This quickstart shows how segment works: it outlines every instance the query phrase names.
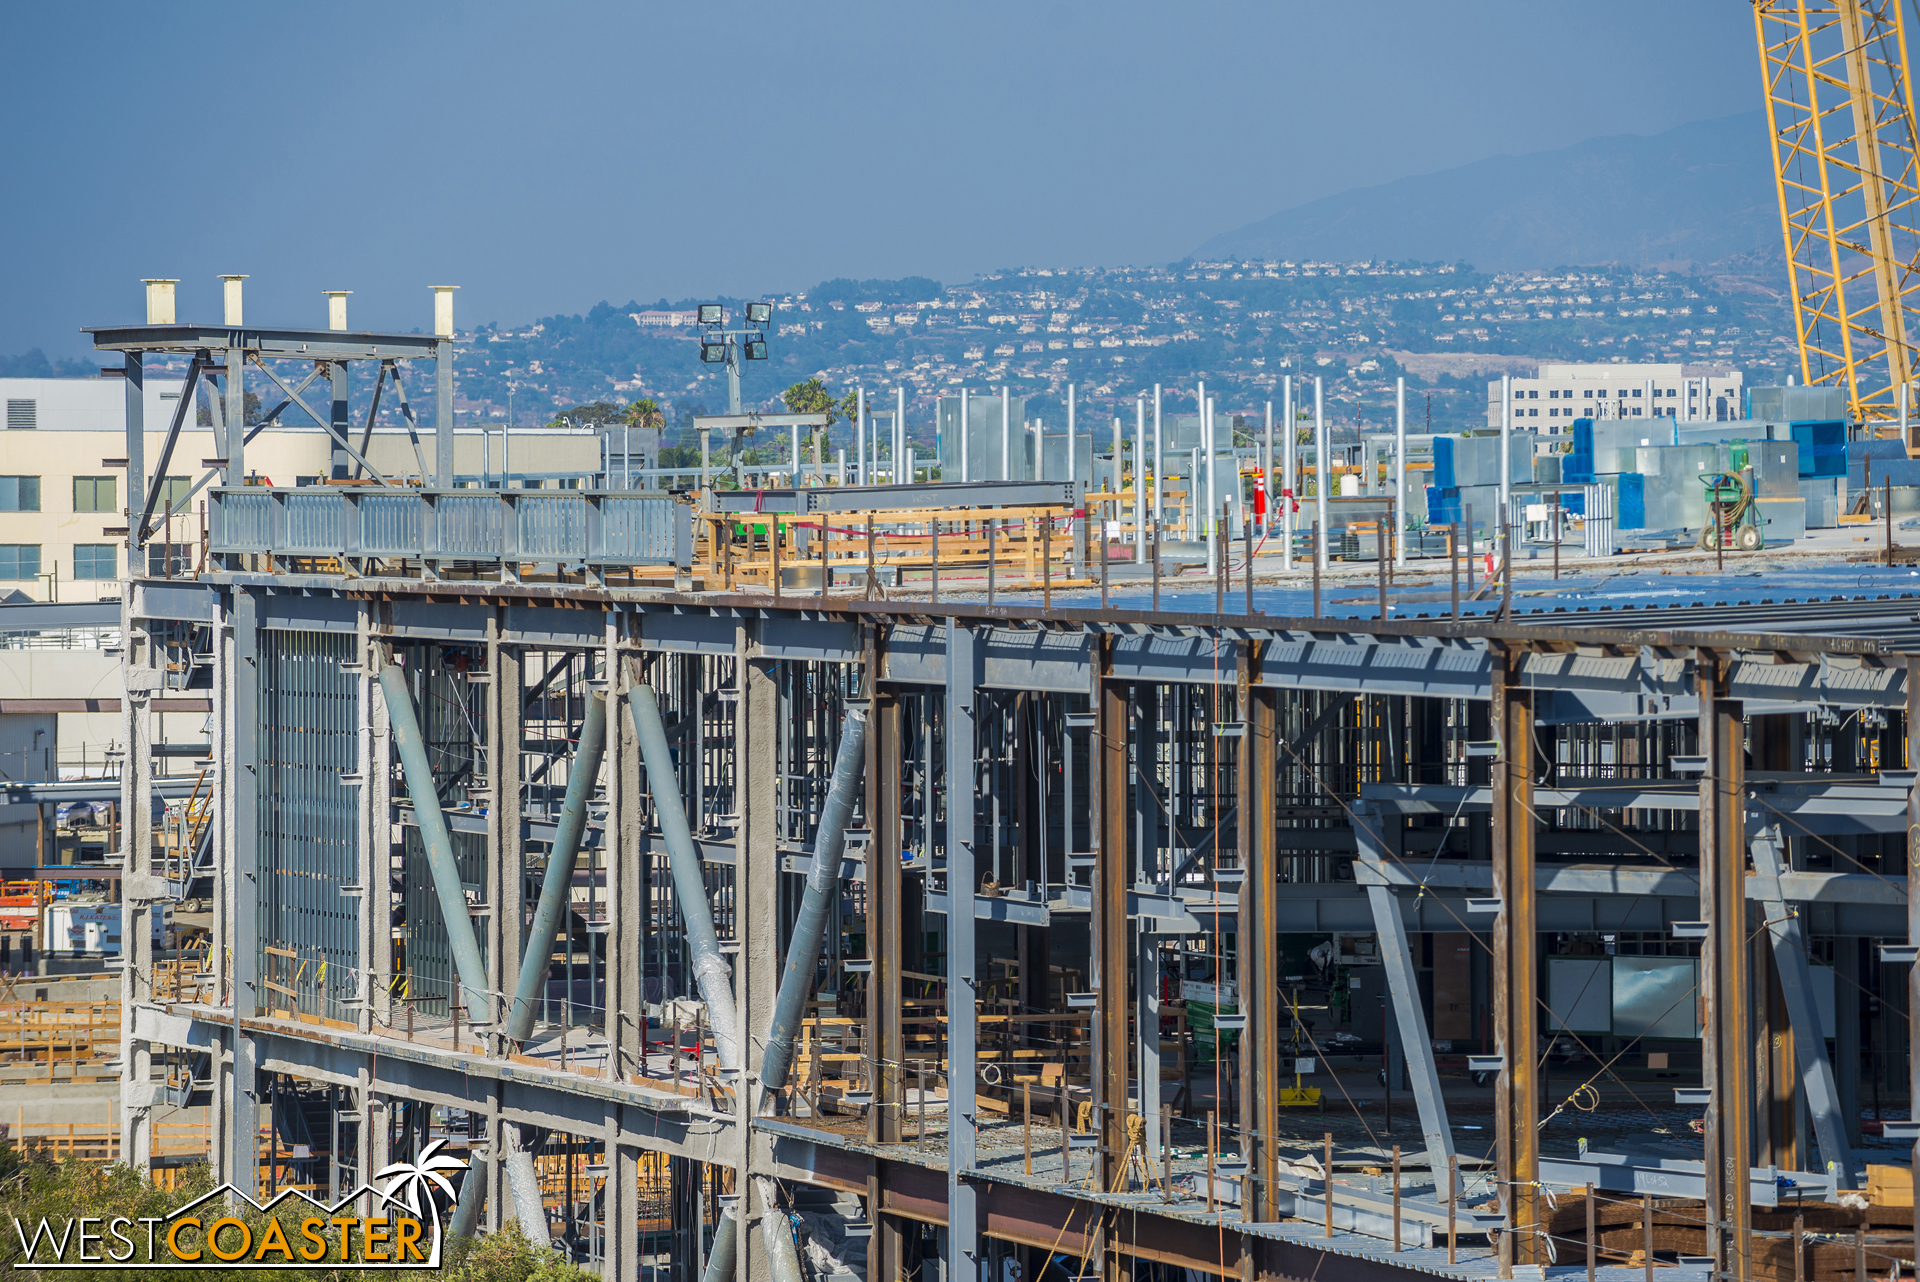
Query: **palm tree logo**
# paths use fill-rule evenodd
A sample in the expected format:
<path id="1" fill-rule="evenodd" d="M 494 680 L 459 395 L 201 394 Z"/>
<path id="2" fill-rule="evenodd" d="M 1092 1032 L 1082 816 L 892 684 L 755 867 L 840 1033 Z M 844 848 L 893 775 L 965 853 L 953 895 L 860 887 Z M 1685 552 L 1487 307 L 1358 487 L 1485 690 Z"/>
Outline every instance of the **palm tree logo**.
<path id="1" fill-rule="evenodd" d="M 419 1153 L 414 1163 L 399 1162 L 388 1165 L 375 1176 L 376 1180 L 392 1179 L 382 1195 L 390 1201 L 408 1208 L 418 1220 L 438 1224 L 432 1196 L 436 1189 L 452 1203 L 457 1192 L 444 1173 L 466 1169 L 467 1161 L 440 1152 L 447 1140 L 434 1140 Z"/>

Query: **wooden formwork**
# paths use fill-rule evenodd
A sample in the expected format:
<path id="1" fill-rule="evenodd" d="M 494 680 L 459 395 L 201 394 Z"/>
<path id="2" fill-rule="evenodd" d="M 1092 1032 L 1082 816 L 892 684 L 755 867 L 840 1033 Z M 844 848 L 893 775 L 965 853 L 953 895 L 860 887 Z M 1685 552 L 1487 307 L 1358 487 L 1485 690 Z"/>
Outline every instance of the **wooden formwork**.
<path id="1" fill-rule="evenodd" d="M 708 513 L 695 572 L 711 589 L 772 588 L 776 574 L 791 578 L 800 566 L 817 578 L 822 567 L 844 581 L 872 569 L 891 578 L 898 573 L 983 569 L 992 561 L 999 585 L 1036 585 L 1049 576 L 1058 586 L 1070 586 L 1078 515 L 1062 506 L 984 509 L 931 508 L 901 511 L 804 514 L 770 513 Z"/>

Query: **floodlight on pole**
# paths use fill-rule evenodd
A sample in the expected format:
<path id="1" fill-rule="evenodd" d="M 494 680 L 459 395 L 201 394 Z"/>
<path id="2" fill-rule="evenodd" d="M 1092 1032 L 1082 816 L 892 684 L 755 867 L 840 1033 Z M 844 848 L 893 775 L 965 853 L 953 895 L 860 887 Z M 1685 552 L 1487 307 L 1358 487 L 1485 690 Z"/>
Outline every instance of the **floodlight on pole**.
<path id="1" fill-rule="evenodd" d="M 709 341 L 703 340 L 700 345 L 702 361 L 708 363 L 726 363 L 728 343 L 722 339 L 715 341 Z"/>
<path id="2" fill-rule="evenodd" d="M 723 307 L 718 304 L 703 304 L 698 306 L 698 323 L 702 325 L 718 325 L 723 323 Z"/>
<path id="3" fill-rule="evenodd" d="M 749 302 L 746 307 L 748 323 L 755 325 L 765 325 L 769 323 L 771 318 L 771 304 L 764 302 Z"/>
<path id="4" fill-rule="evenodd" d="M 766 360 L 768 355 L 768 345 L 764 338 L 750 338 L 744 345 L 746 360 Z"/>

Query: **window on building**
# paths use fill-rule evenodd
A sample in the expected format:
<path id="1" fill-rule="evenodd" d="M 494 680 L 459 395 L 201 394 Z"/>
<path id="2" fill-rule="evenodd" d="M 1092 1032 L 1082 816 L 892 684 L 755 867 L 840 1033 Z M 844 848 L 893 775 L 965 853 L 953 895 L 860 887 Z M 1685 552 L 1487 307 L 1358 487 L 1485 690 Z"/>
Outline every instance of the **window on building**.
<path id="1" fill-rule="evenodd" d="M 1642 394 L 1642 389 L 1638 388 L 1631 389 L 1631 395 L 1636 398 L 1640 397 Z"/>
<path id="2" fill-rule="evenodd" d="M 155 505 L 156 515 L 178 509 L 185 501 L 192 487 L 190 478 L 183 476 L 168 476 L 161 488 L 159 498 Z"/>
<path id="3" fill-rule="evenodd" d="M 18 544 L 0 544 L 0 580 L 31 580 L 40 573 L 40 545 Z"/>
<path id="4" fill-rule="evenodd" d="M 1584 394 L 1585 398 L 1590 399 L 1594 397 L 1595 393 L 1593 389 L 1585 389 Z"/>
<path id="5" fill-rule="evenodd" d="M 73 578 L 80 580 L 109 580 L 118 578 L 116 544 L 78 544 L 74 545 Z"/>
<path id="6" fill-rule="evenodd" d="M 7 429 L 12 430 L 31 430 L 37 428 L 37 399 L 7 399 Z"/>
<path id="7" fill-rule="evenodd" d="M 1539 399 L 1539 390 L 1531 390 L 1528 394 L 1532 399 Z"/>
<path id="8" fill-rule="evenodd" d="M 73 511 L 78 512 L 118 512 L 118 506 L 116 500 L 117 482 L 115 477 L 75 477 L 73 481 Z"/>
<path id="9" fill-rule="evenodd" d="M 147 573 L 153 577 L 184 577 L 192 572 L 192 551 L 187 545 L 176 543 L 170 545 L 163 543 L 148 544 Z M 167 553 L 170 547 L 172 554 L 170 558 Z"/>
<path id="10" fill-rule="evenodd" d="M 36 512 L 40 510 L 40 478 L 36 476 L 0 476 L 0 512 Z"/>
<path id="11" fill-rule="evenodd" d="M 1633 416 L 1642 416 L 1643 412 L 1642 407 L 1633 407 L 1632 412 Z"/>
<path id="12" fill-rule="evenodd" d="M 1538 408 L 1534 408 L 1529 411 L 1531 417 L 1537 417 L 1541 414 Z"/>

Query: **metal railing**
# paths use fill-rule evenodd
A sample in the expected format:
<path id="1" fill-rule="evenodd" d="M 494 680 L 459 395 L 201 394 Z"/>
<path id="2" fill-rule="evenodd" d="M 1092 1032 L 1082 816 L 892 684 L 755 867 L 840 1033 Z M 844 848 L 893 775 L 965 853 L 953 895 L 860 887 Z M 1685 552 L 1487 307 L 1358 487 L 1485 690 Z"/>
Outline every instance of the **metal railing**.
<path id="1" fill-rule="evenodd" d="M 278 557 L 397 558 L 429 563 L 442 561 L 554 563 L 563 567 L 612 566 L 690 566 L 692 553 L 692 507 L 670 493 L 654 491 L 450 490 L 350 486 L 285 488 L 248 486 L 209 490 L 210 551 L 215 554 L 264 554 Z"/>

